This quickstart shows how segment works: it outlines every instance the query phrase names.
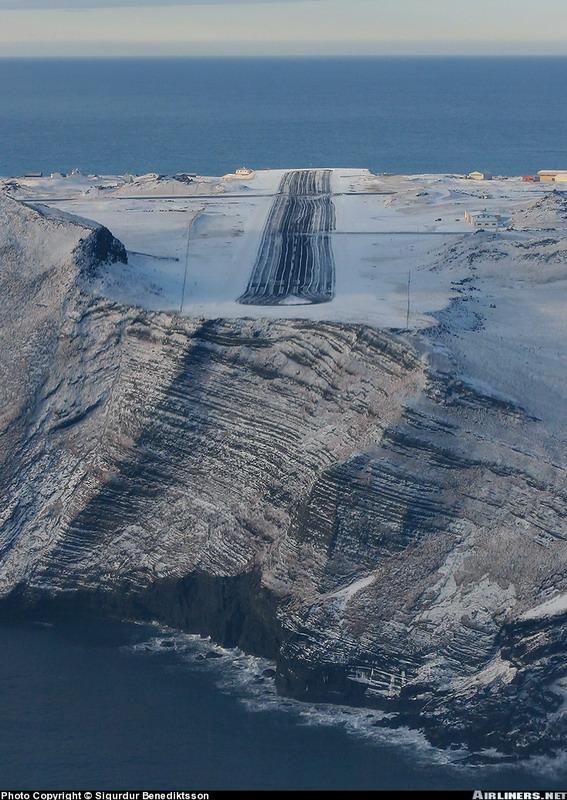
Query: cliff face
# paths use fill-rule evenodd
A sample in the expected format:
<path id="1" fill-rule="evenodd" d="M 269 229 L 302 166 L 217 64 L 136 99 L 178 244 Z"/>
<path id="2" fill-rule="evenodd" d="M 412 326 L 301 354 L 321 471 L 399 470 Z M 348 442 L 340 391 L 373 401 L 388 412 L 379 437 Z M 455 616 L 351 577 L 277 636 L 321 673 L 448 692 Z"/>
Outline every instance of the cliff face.
<path id="1" fill-rule="evenodd" d="M 3 199 L 0 253 L 2 414 L 0 421 L 0 592 L 3 614 L 28 608 L 79 609 L 152 617 L 276 659 L 279 690 L 303 699 L 378 706 L 397 713 L 388 723 L 421 725 L 440 744 L 459 742 L 513 752 L 554 750 L 565 736 L 564 696 L 567 571 L 565 470 L 541 419 L 460 374 L 442 332 L 414 337 L 357 326 L 297 321 L 191 320 L 114 305 L 89 293 L 89 281 L 102 261 L 126 258 L 123 249 L 106 230 L 46 215 Z"/>
<path id="2" fill-rule="evenodd" d="M 80 348 L 90 346 L 100 335 L 89 322 L 82 327 L 81 318 L 89 303 L 84 293 L 97 267 L 107 261 L 126 260 L 126 249 L 104 228 L 85 220 L 70 222 L 65 216 L 57 217 L 47 210 L 29 208 L 0 193 L 0 435 L 2 439 L 0 450 L 0 471 L 3 499 L 9 510 L 16 499 L 4 490 L 34 465 L 29 441 L 34 441 L 42 405 L 60 386 L 64 377 L 74 387 L 69 396 L 69 403 L 81 403 L 82 385 L 87 384 L 78 359 Z M 56 406 L 49 406 L 53 415 L 66 412 Z M 30 484 L 27 494 L 34 495 L 34 487 Z"/>

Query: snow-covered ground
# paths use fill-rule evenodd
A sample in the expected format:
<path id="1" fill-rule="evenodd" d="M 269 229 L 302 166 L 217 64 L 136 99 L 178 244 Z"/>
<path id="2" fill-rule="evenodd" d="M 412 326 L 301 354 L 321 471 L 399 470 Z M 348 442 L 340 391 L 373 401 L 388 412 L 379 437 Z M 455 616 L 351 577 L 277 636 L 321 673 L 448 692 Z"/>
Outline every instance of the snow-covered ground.
<path id="1" fill-rule="evenodd" d="M 234 175 L 218 178 L 190 177 L 164 178 L 153 174 L 137 177 L 71 175 L 3 181 L 13 196 L 33 202 L 43 202 L 56 208 L 105 224 L 125 244 L 129 252 L 129 266 L 112 268 L 101 285 L 101 291 L 116 299 L 154 309 L 182 311 L 185 315 L 207 318 L 226 317 L 296 317 L 366 323 L 382 327 L 405 328 L 407 317 L 408 281 L 411 272 L 410 326 L 413 330 L 434 324 L 434 314 L 448 305 L 455 294 L 454 281 L 467 275 L 467 265 L 450 265 L 446 257 L 451 246 L 475 248 L 478 243 L 474 228 L 464 220 L 465 211 L 475 212 L 486 209 L 520 221 L 522 229 L 530 226 L 526 206 L 549 194 L 553 187 L 527 184 L 518 179 L 503 179 L 480 183 L 453 176 L 375 176 L 365 170 L 335 169 L 333 173 L 334 202 L 337 215 L 337 230 L 332 236 L 337 268 L 335 298 L 331 303 L 311 306 L 243 306 L 235 301 L 247 285 L 267 216 L 284 171 L 258 171 L 245 178 Z M 513 269 L 503 266 L 500 274 L 491 276 L 492 291 L 508 292 L 501 279 Z M 527 237 L 518 231 L 497 235 L 504 241 Z"/>
<path id="2" fill-rule="evenodd" d="M 285 170 L 257 171 L 248 176 L 162 178 L 154 174 L 138 177 L 65 177 L 6 180 L 11 195 L 106 224 L 129 250 L 129 265 L 113 264 L 99 282 L 99 291 L 119 301 L 200 318 L 302 318 L 371 324 L 377 327 L 405 329 L 407 323 L 408 281 L 411 275 L 409 328 L 416 331 L 443 322 L 441 353 L 447 342 L 462 374 L 525 408 L 532 416 L 555 420 L 562 441 L 563 409 L 567 395 L 567 316 L 564 312 L 567 286 L 567 193 L 557 192 L 555 185 L 526 183 L 519 178 L 501 178 L 483 183 L 452 175 L 388 176 L 357 169 L 334 169 L 331 179 L 337 220 L 332 239 L 336 265 L 336 291 L 334 301 L 317 305 L 244 306 L 236 301 L 248 283 L 270 209 Z M 502 215 L 505 222 L 500 232 L 481 232 L 465 221 L 465 212 L 486 211 Z"/>
<path id="3" fill-rule="evenodd" d="M 371 324 L 377 327 L 405 329 L 407 322 L 408 282 L 410 278 L 410 329 L 417 330 L 435 325 L 440 318 L 451 332 L 451 350 L 464 374 L 518 403 L 536 417 L 560 419 L 567 392 L 567 316 L 564 312 L 567 286 L 567 193 L 557 192 L 554 185 L 525 183 L 518 177 L 479 182 L 453 175 L 379 176 L 360 169 L 334 169 L 332 183 L 337 220 L 332 239 L 336 265 L 336 291 L 334 301 L 317 305 L 244 306 L 236 301 L 248 283 L 268 214 L 285 171 L 257 171 L 248 176 L 162 178 L 154 174 L 138 177 L 72 175 L 2 181 L 12 196 L 103 223 L 124 243 L 129 253 L 129 265 L 113 264 L 99 281 L 98 291 L 121 302 L 203 318 L 302 318 Z M 465 221 L 465 213 L 485 210 L 502 215 L 506 226 L 499 232 L 481 232 Z"/>

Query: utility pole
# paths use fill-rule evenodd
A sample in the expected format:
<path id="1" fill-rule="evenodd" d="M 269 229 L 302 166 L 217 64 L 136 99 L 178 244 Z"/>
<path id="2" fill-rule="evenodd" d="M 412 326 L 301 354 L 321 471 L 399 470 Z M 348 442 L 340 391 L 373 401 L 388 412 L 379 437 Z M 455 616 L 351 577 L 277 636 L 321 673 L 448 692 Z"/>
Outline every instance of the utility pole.
<path id="1" fill-rule="evenodd" d="M 182 316 L 185 301 L 189 264 L 189 256 L 190 240 L 192 224 L 193 221 L 191 221 L 188 226 L 187 231 L 187 242 L 185 258 L 185 266 L 180 305 L 180 313 Z"/>
<path id="2" fill-rule="evenodd" d="M 183 314 L 188 284 L 189 263 L 191 240 L 191 235 L 193 227 L 204 211 L 205 205 L 197 211 L 195 215 L 188 224 L 187 229 L 187 240 L 185 256 L 185 267 L 181 294 L 180 307 L 180 314 Z M 197 285 L 197 281 L 195 280 L 195 286 Z"/>
<path id="3" fill-rule="evenodd" d="M 407 297 L 407 310 L 406 325 L 406 329 L 409 330 L 410 313 L 411 305 L 411 269 L 408 273 Z"/>

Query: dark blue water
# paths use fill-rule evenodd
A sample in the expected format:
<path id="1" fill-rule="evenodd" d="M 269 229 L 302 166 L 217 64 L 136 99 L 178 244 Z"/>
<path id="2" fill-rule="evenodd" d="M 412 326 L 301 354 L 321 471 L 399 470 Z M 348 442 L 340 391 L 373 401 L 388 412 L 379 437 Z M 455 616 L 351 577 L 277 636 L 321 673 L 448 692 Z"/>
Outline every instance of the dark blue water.
<path id="1" fill-rule="evenodd" d="M 396 745 L 394 734 L 386 734 L 380 742 L 347 733 L 337 725 L 307 725 L 294 710 L 247 710 L 242 689 L 219 690 L 218 675 L 231 675 L 229 663 L 197 661 L 193 653 L 134 651 L 131 645 L 152 640 L 156 632 L 140 626 L 81 621 L 49 627 L 37 625 L 0 625 L 0 787 L 5 788 L 228 788 L 366 788 L 560 788 L 562 776 L 545 775 L 541 769 L 454 769 L 416 744 Z"/>
<path id="2" fill-rule="evenodd" d="M 333 59 L 208 59 L 0 61 L 0 174 L 19 174 L 28 170 L 68 170 L 74 167 L 96 172 L 195 171 L 205 174 L 219 174 L 237 167 L 350 166 L 397 172 L 491 170 L 498 174 L 532 173 L 539 168 L 567 168 L 567 58 L 337 58 Z"/>

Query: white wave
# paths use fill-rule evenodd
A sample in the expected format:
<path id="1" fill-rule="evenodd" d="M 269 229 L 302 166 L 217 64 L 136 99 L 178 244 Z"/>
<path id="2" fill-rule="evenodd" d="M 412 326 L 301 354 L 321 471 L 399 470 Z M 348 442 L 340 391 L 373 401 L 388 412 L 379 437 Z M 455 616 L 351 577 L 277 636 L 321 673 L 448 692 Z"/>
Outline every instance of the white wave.
<path id="1" fill-rule="evenodd" d="M 378 710 L 330 704 L 311 704 L 278 695 L 271 672 L 275 672 L 275 663 L 267 659 L 249 655 L 238 649 L 223 648 L 208 638 L 179 632 L 155 623 L 156 635 L 127 648 L 133 651 L 153 655 L 173 653 L 193 669 L 207 670 L 213 677 L 218 690 L 237 698 L 250 713 L 277 712 L 292 714 L 298 725 L 339 727 L 347 733 L 361 738 L 380 747 L 395 748 L 407 754 L 413 762 L 425 768 L 440 767 L 454 771 L 464 778 L 468 775 L 478 777 L 478 769 L 482 769 L 484 777 L 495 776 L 504 768 L 521 776 L 534 774 L 551 779 L 564 775 L 567 767 L 567 754 L 551 758 L 535 757 L 515 764 L 505 763 L 507 757 L 495 750 L 477 753 L 481 758 L 480 764 L 466 763 L 472 755 L 466 748 L 442 749 L 434 747 L 420 731 L 405 726 L 392 728 L 380 723 L 395 716 Z"/>

